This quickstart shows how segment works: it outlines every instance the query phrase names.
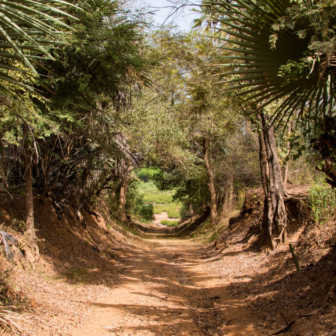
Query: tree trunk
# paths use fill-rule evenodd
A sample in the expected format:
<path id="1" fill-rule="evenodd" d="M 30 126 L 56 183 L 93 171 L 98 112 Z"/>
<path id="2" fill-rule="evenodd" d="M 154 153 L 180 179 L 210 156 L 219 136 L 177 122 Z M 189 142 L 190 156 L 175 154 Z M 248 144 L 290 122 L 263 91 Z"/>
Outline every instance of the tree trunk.
<path id="1" fill-rule="evenodd" d="M 284 201 L 285 195 L 280 165 L 277 153 L 273 127 L 269 127 L 267 120 L 264 114 L 260 113 L 263 129 L 261 134 L 259 134 L 260 152 L 260 161 L 262 181 L 265 194 L 264 211 L 262 226 L 262 231 L 260 237 L 260 244 L 275 249 L 278 242 L 282 243 L 286 243 L 286 234 L 287 216 Z"/>
<path id="2" fill-rule="evenodd" d="M 193 205 L 190 201 L 189 206 L 189 212 L 190 216 L 194 216 L 194 212 Z"/>
<path id="3" fill-rule="evenodd" d="M 25 169 L 24 180 L 25 178 L 25 193 L 26 215 L 26 227 L 28 238 L 28 244 L 34 259 L 38 261 L 39 255 L 39 250 L 36 239 L 34 220 L 34 204 L 32 182 L 33 184 L 32 173 L 32 161 L 28 151 L 29 148 L 28 143 L 28 132 L 25 126 L 24 130 L 25 140 L 24 147 L 25 151 L 24 155 Z M 32 262 L 35 260 L 31 260 Z"/>
<path id="4" fill-rule="evenodd" d="M 90 170 L 87 167 L 83 172 L 79 182 L 78 186 L 74 199 L 74 206 L 78 220 L 81 222 L 83 221 L 83 216 L 81 212 L 81 208 L 82 208 L 84 204 L 82 198 L 85 187 L 86 186 L 89 175 Z"/>
<path id="5" fill-rule="evenodd" d="M 233 190 L 232 180 L 227 180 L 224 187 L 224 193 L 222 197 L 221 213 L 220 216 L 222 218 L 227 218 L 232 210 L 232 206 L 233 196 L 232 194 Z"/>
<path id="6" fill-rule="evenodd" d="M 289 160 L 288 160 L 285 167 L 284 177 L 283 182 L 284 188 L 286 191 L 287 187 L 288 178 L 289 170 Z M 289 122 L 288 127 L 288 138 L 291 134 L 292 128 L 292 124 L 293 123 Z M 287 140 L 287 156 L 289 156 L 290 152 L 290 142 L 291 141 Z"/>
<path id="7" fill-rule="evenodd" d="M 127 166 L 127 165 L 124 159 L 122 159 L 122 165 L 124 169 L 123 174 L 122 184 L 121 184 L 119 200 L 119 216 L 121 220 L 122 221 L 127 223 L 128 221 L 126 214 L 127 191 L 129 184 L 130 175 L 133 168 L 132 166 Z"/>
<path id="8" fill-rule="evenodd" d="M 210 160 L 210 149 L 211 143 L 210 141 L 205 139 L 204 142 L 204 161 L 209 180 L 208 184 L 211 198 L 211 206 L 210 204 L 211 212 L 211 225 L 213 226 L 216 222 L 218 214 L 217 213 L 217 196 L 215 186 L 215 179 L 213 171 L 211 167 Z"/>

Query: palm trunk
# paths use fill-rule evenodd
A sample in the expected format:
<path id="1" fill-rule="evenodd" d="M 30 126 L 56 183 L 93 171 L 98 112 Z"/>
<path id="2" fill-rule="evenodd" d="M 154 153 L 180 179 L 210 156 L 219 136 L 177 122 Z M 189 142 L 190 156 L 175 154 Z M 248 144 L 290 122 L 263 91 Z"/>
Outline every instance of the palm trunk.
<path id="1" fill-rule="evenodd" d="M 210 206 L 211 210 L 211 225 L 213 226 L 216 222 L 218 214 L 217 211 L 217 196 L 215 186 L 215 179 L 214 174 L 212 168 L 210 164 L 210 148 L 211 142 L 208 140 L 204 140 L 204 161 L 209 180 L 208 184 L 211 198 L 211 202 Z"/>
<path id="2" fill-rule="evenodd" d="M 286 239 L 286 234 L 287 216 L 284 201 L 285 195 L 280 165 L 277 153 L 273 126 L 269 127 L 267 123 L 266 118 L 262 112 L 261 115 L 263 131 L 259 136 L 260 150 L 260 162 L 262 179 L 265 195 L 264 212 L 262 224 L 262 231 L 260 237 L 260 243 L 273 249 L 275 249 L 278 242 L 285 243 Z"/>
<path id="3" fill-rule="evenodd" d="M 28 154 L 28 132 L 26 128 L 24 128 L 25 142 L 24 146 L 25 150 L 24 158 L 25 166 L 25 172 L 24 176 L 25 182 L 25 192 L 26 214 L 26 228 L 28 236 L 28 244 L 35 259 L 35 262 L 39 257 L 39 250 L 36 239 L 34 220 L 34 208 L 33 191 L 32 182 L 33 184 L 32 173 L 32 163 L 31 158 Z"/>

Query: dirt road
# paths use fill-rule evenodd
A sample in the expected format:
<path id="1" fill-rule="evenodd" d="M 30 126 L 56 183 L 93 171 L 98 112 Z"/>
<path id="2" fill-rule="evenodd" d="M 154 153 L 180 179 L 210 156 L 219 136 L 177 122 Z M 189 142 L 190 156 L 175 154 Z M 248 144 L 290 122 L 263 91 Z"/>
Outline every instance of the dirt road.
<path id="1" fill-rule="evenodd" d="M 253 318 L 248 310 L 238 302 L 230 298 L 226 289 L 221 283 L 220 279 L 209 274 L 205 259 L 201 259 L 200 247 L 193 242 L 188 240 L 166 239 L 167 240 L 144 241 L 143 245 L 136 250 L 131 258 L 125 258 L 125 268 L 118 285 L 110 290 L 108 295 L 94 302 L 89 303 L 93 308 L 92 318 L 88 320 L 79 328 L 71 330 L 73 336 L 91 335 L 89 336 L 108 335 L 122 336 L 149 335 L 165 336 L 172 335 L 190 335 L 194 336 L 203 335 L 246 335 L 251 336 L 264 334 L 252 324 Z"/>
<path id="2" fill-rule="evenodd" d="M 159 226 L 163 226 L 160 224 L 162 220 L 165 220 L 176 221 L 180 220 L 180 218 L 176 218 L 172 219 L 168 217 L 168 213 L 167 212 L 163 212 L 160 214 L 154 214 L 154 221 L 152 223 L 157 225 Z"/>

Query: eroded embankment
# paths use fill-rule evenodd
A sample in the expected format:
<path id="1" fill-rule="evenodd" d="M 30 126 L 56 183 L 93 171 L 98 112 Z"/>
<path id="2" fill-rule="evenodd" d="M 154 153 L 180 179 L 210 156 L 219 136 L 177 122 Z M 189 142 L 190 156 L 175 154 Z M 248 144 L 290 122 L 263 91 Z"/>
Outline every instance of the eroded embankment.
<path id="1" fill-rule="evenodd" d="M 1 302 L 8 295 L 14 298 L 11 304 L 16 311 L 24 312 L 24 319 L 17 321 L 23 328 L 23 335 L 70 335 L 67 330 L 69 326 L 79 324 L 90 315 L 90 307 L 85 303 L 89 300 L 94 300 L 105 294 L 108 288 L 118 284 L 119 276 L 124 266 L 122 260 L 128 256 L 128 251 L 132 249 L 138 238 L 127 232 L 109 218 L 108 210 L 102 202 L 100 210 L 93 216 L 83 211 L 84 220 L 80 223 L 70 208 L 62 214 L 57 215 L 55 207 L 51 200 L 35 200 L 35 222 L 40 252 L 40 258 L 33 268 L 26 258 L 16 254 L 13 263 L 1 255 L 0 260 L 2 288 L 7 288 L 7 293 L 1 293 L 2 297 Z M 14 197 L 13 199 L 2 197 L 0 208 L 1 219 L 3 224 L 1 229 L 10 233 L 20 239 L 21 244 L 25 244 L 24 228 L 25 209 L 23 196 Z"/>
<path id="2" fill-rule="evenodd" d="M 289 237 L 288 244 L 278 246 L 277 250 L 261 252 L 257 243 L 263 206 L 263 190 L 250 190 L 247 194 L 242 212 L 237 216 L 231 219 L 229 227 L 216 241 L 208 245 L 206 256 L 211 273 L 222 278 L 228 286 L 229 292 L 233 297 L 245 306 L 250 308 L 258 326 L 264 327 L 270 335 L 278 332 L 282 335 L 302 336 L 307 335 L 336 335 L 336 302 L 335 298 L 336 264 L 336 223 L 332 221 L 327 223 L 322 226 L 316 225 L 310 217 L 309 209 L 305 207 L 305 202 L 297 202 L 307 194 L 307 187 L 297 187 L 289 190 L 289 194 L 294 197 L 294 201 L 289 200 L 287 205 L 289 218 Z M 297 271 L 289 248 L 289 242 L 294 248 L 295 254 L 299 261 L 300 271 Z"/>

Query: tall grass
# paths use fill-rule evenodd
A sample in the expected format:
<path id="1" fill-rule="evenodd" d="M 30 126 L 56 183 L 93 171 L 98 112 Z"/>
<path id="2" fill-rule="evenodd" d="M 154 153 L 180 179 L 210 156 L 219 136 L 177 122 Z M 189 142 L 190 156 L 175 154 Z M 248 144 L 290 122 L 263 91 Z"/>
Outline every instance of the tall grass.
<path id="1" fill-rule="evenodd" d="M 171 195 L 161 194 L 144 194 L 144 201 L 147 202 L 154 202 L 159 204 L 163 204 L 172 203 L 172 197 Z"/>
<path id="2" fill-rule="evenodd" d="M 155 204 L 154 207 L 154 214 L 160 214 L 163 212 L 167 212 L 169 218 L 179 218 L 180 216 L 180 210 L 182 206 L 182 204 L 178 203 L 172 203 L 168 204 Z"/>
<path id="3" fill-rule="evenodd" d="M 316 223 L 321 225 L 335 216 L 336 206 L 336 199 L 335 190 L 325 183 L 319 183 L 321 184 L 316 184 L 312 186 L 309 190 L 309 199 L 310 205 L 314 219 Z"/>
<path id="4" fill-rule="evenodd" d="M 162 226 L 163 225 L 171 227 L 177 227 L 179 225 L 179 221 L 163 220 L 161 222 Z"/>
<path id="5" fill-rule="evenodd" d="M 138 184 L 137 189 L 140 195 L 142 195 L 145 202 L 147 203 L 151 202 L 155 203 L 154 206 L 154 214 L 160 214 L 163 212 L 167 212 L 169 218 L 180 218 L 180 209 L 184 206 L 180 203 L 174 202 L 172 198 L 174 191 L 160 191 L 156 186 L 153 181 L 144 182 L 140 181 Z"/>
<path id="6" fill-rule="evenodd" d="M 149 181 L 147 182 L 140 181 L 138 184 L 137 189 L 140 195 L 143 195 L 145 201 L 148 202 L 152 202 L 164 204 L 168 203 L 172 203 L 172 195 L 175 193 L 172 191 L 160 191 L 156 186 L 153 181 Z"/>

